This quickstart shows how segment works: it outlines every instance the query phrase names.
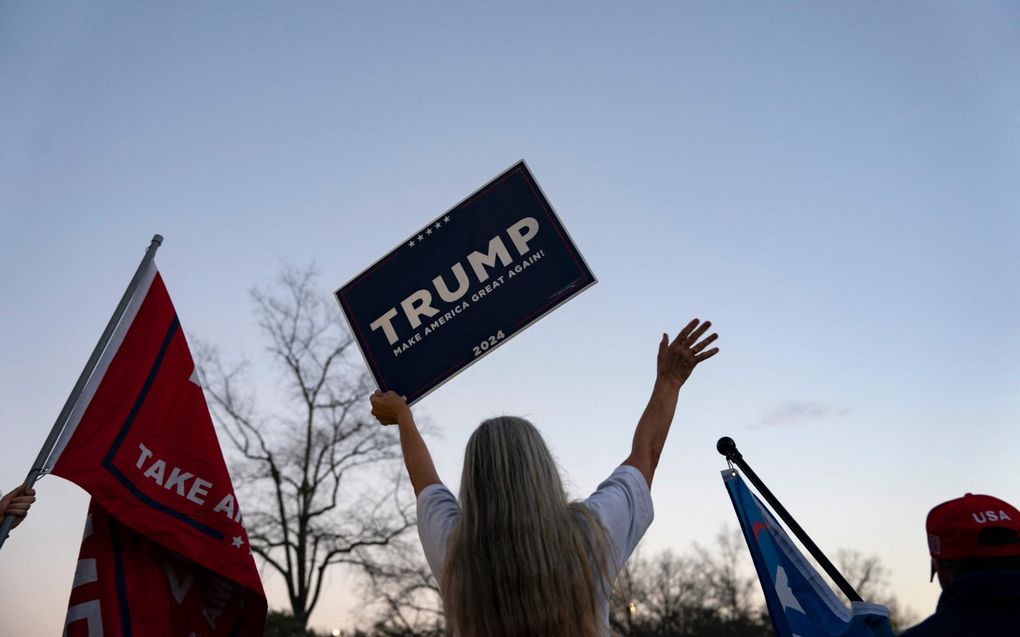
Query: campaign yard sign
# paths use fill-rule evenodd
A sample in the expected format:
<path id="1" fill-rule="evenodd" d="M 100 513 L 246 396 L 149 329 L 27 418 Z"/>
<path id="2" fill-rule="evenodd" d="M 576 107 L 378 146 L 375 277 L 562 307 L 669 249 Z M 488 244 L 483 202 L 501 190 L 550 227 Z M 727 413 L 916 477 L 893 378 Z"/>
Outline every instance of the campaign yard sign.
<path id="1" fill-rule="evenodd" d="M 394 390 L 413 403 L 566 301 L 597 281 L 525 164 L 522 160 L 430 223 L 334 293 L 380 390 Z"/>

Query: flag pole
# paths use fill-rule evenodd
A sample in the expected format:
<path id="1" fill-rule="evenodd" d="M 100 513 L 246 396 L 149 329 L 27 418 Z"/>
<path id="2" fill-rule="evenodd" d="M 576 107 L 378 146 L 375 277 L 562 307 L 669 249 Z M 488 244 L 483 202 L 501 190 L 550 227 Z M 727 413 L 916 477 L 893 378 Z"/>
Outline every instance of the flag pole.
<path id="1" fill-rule="evenodd" d="M 45 470 L 44 466 L 58 439 L 70 414 L 108 344 L 130 301 L 137 289 L 144 273 L 163 241 L 162 235 L 156 234 L 152 239 L 142 259 L 121 299 L 66 401 L 27 476 L 23 485 L 29 488 L 42 476 Z M 0 526 L 0 549 L 3 546 L 15 521 L 15 517 L 5 515 Z"/>
<path id="2" fill-rule="evenodd" d="M 745 461 L 732 438 L 728 437 L 721 437 L 717 443 L 717 451 L 733 464 L 737 465 L 765 499 L 773 508 L 838 587 L 850 601 L 863 601 L 862 598 L 789 513 Z"/>

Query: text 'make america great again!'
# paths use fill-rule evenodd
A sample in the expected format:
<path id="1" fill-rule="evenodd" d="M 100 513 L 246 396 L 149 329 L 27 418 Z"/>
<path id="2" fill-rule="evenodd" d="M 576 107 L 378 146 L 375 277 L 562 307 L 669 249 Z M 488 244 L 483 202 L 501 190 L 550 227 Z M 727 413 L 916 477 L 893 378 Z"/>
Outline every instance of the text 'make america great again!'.
<path id="1" fill-rule="evenodd" d="M 394 390 L 413 403 L 578 293 L 596 283 L 596 279 L 522 160 L 424 227 L 334 293 L 380 390 Z"/>

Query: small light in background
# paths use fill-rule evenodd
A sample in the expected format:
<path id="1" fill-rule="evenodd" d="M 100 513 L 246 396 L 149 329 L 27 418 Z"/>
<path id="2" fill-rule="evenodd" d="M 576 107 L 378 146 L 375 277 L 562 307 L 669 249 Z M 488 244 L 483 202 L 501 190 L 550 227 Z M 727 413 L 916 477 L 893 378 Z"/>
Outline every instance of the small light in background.
<path id="1" fill-rule="evenodd" d="M 332 637 L 343 637 L 343 632 L 342 630 L 338 628 L 334 628 L 331 632 Z"/>

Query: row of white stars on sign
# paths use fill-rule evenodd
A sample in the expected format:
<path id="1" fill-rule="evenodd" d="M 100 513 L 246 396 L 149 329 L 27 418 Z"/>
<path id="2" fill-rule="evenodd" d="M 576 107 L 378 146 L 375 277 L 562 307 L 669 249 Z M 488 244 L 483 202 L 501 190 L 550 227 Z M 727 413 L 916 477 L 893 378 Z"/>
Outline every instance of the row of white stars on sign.
<path id="1" fill-rule="evenodd" d="M 416 237 L 411 239 L 409 243 L 409 247 L 414 247 L 416 243 L 420 243 L 424 241 L 425 237 L 432 234 L 433 230 L 439 230 L 444 223 L 449 223 L 451 219 L 447 216 L 444 216 L 442 220 L 438 221 L 433 225 L 426 227 L 423 233 L 419 233 Z"/>

